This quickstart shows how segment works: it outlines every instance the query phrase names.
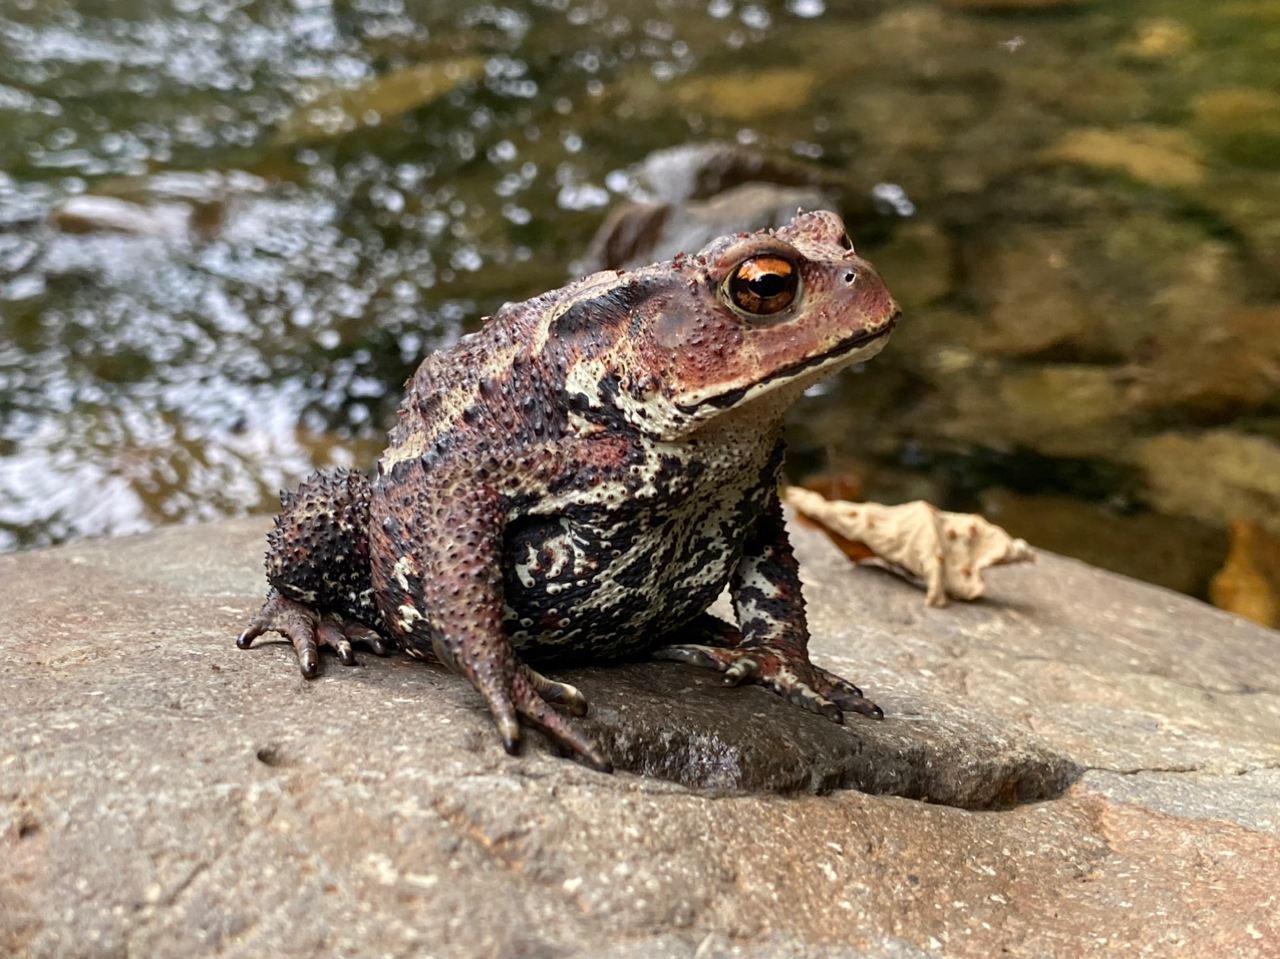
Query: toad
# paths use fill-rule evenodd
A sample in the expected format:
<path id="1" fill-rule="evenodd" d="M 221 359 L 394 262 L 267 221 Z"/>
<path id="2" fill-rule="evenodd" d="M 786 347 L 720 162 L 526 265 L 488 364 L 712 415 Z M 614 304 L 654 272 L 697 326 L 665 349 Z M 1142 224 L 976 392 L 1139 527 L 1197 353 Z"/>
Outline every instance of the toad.
<path id="1" fill-rule="evenodd" d="M 268 542 L 266 603 L 236 641 L 242 649 L 269 630 L 292 642 L 304 677 L 318 674 L 320 646 L 330 646 L 345 665 L 355 663 L 352 644 L 361 641 L 380 654 L 395 646 L 464 675 L 487 702 L 507 752 L 518 751 L 521 721 L 537 727 L 598 770 L 612 768 L 601 747 L 572 720 L 588 709 L 583 693 L 534 669 L 652 656 L 719 670 L 726 685 L 755 682 L 837 723 L 850 711 L 879 719 L 883 713 L 852 683 L 812 663 L 797 565 L 785 530 L 779 495 L 784 411 L 811 385 L 881 350 L 900 313 L 872 266 L 857 256 L 838 215 L 822 211 L 799 214 L 784 228 L 717 239 L 699 253 L 636 270 L 601 272 L 522 303 L 505 305 L 453 348 L 427 356 L 412 378 L 375 478 L 341 468 L 314 474 L 284 500 Z M 734 627 L 706 613 L 727 586 L 737 621 Z"/>

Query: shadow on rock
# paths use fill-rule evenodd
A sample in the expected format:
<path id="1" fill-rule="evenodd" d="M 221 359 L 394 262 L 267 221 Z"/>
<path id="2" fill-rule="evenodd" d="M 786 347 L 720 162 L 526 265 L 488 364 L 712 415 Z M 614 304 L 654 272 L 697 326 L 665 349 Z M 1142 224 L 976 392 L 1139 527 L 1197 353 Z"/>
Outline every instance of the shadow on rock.
<path id="1" fill-rule="evenodd" d="M 599 741 L 618 769 L 669 780 L 688 787 L 790 794 L 822 794 L 845 788 L 971 809 L 1007 808 L 1018 803 L 1057 797 L 1079 776 L 1080 768 L 1024 730 L 990 719 L 978 720 L 935 704 L 884 701 L 887 719 L 878 722 L 849 714 L 843 726 L 806 712 L 757 687 L 725 688 L 716 675 L 673 664 L 641 663 L 619 667 L 579 669 L 556 675 L 584 689 L 593 704 L 589 717 L 579 721 Z M 917 718 L 920 711 L 937 718 Z"/>

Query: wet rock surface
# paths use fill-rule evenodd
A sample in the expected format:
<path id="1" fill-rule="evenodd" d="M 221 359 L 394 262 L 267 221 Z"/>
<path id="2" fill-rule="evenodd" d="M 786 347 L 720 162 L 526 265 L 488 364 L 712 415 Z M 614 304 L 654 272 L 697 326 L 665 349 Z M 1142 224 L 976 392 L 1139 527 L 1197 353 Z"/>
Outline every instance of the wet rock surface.
<path id="1" fill-rule="evenodd" d="M 672 664 L 645 664 L 567 672 L 562 676 L 582 688 L 595 690 L 593 715 L 585 722 L 619 768 L 696 787 L 788 793 L 807 792 L 823 794 L 842 787 L 969 808 L 991 808 L 1058 795 L 1080 772 L 1075 765 L 1023 729 L 910 700 L 900 703 L 896 722 L 881 723 L 849 715 L 843 727 L 811 713 L 794 714 L 794 708 L 761 688 L 726 689 L 714 674 L 700 674 Z"/>
<path id="2" fill-rule="evenodd" d="M 263 519 L 252 518 L 0 558 L 0 588 L 10 600 L 0 708 L 0 953 L 19 957 L 120 955 L 757 956 L 1087 955 L 1176 952 L 1269 957 L 1279 948 L 1280 848 L 1275 813 L 1280 763 L 1280 643 L 1275 634 L 1182 597 L 1056 557 L 991 573 L 988 600 L 930 611 L 917 590 L 880 572 L 852 567 L 817 532 L 793 529 L 810 603 L 815 659 L 859 681 L 890 718 L 835 726 L 751 688 L 721 689 L 709 673 L 657 662 L 562 672 L 592 699 L 591 724 L 626 771 L 605 777 L 555 755 L 532 733 L 518 759 L 503 754 L 481 701 L 459 678 L 401 657 L 362 656 L 355 670 L 327 658 L 319 680 L 304 682 L 283 643 L 239 652 L 231 639 L 260 600 Z"/>

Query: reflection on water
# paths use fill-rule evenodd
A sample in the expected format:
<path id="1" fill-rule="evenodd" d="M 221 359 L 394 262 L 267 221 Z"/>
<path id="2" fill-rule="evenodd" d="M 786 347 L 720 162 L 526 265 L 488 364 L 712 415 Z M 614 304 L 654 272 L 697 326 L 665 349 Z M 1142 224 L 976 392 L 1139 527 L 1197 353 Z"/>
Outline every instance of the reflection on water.
<path id="1" fill-rule="evenodd" d="M 852 233 L 909 308 L 894 345 L 865 370 L 804 401 L 795 467 L 853 470 L 871 494 L 892 499 L 923 493 L 940 502 L 1034 517 L 1079 508 L 1140 515 L 1135 551 L 1161 515 L 1194 531 L 1169 541 L 1206 558 L 1176 586 L 1197 592 L 1222 555 L 1221 531 L 1232 517 L 1280 530 L 1280 13 L 1272 0 L 1026 3 L 961 0 L 916 3 L 737 0 L 542 0 L 470 5 L 424 0 L 3 0 L 0 20 L 0 550 L 274 507 L 276 492 L 316 465 L 372 461 L 405 377 L 425 351 L 447 344 L 499 303 L 560 285 L 611 205 L 637 189 L 630 169 L 651 151 L 691 141 L 728 140 L 809 163 L 863 197 Z M 1015 496 L 1052 496 L 1055 510 L 1016 509 Z"/>

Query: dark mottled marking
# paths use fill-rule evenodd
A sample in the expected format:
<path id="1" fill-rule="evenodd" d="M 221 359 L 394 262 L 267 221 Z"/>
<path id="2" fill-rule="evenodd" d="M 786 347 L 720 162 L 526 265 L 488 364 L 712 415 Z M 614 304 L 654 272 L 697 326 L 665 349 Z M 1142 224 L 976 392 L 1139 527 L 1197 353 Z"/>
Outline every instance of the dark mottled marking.
<path id="1" fill-rule="evenodd" d="M 658 287 L 666 286 L 666 281 L 636 277 L 621 283 L 607 292 L 588 299 L 575 302 L 557 316 L 551 326 L 552 337 L 564 339 L 579 337 L 582 333 L 591 334 L 606 326 L 616 327 L 630 317 L 632 311 L 649 301 Z"/>

